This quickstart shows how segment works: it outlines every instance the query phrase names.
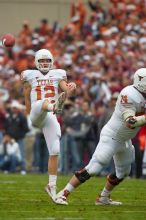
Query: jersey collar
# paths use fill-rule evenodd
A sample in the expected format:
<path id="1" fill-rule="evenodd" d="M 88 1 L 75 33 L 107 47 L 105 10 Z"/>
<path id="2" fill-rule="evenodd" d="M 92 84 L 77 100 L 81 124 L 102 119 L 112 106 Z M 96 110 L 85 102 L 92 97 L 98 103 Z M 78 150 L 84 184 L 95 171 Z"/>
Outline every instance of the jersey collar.
<path id="1" fill-rule="evenodd" d="M 146 94 L 141 92 L 134 86 L 133 87 L 146 99 Z"/>

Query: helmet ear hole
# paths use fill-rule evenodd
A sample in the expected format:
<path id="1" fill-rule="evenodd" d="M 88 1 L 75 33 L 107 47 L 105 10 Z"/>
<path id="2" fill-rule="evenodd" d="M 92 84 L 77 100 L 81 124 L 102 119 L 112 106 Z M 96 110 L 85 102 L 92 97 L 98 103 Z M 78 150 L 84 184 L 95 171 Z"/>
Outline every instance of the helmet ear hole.
<path id="1" fill-rule="evenodd" d="M 49 50 L 45 49 L 40 49 L 40 50 L 36 52 L 35 58 L 35 62 L 36 68 L 42 72 L 47 72 L 51 69 L 53 68 L 53 63 L 54 61 L 52 53 Z"/>

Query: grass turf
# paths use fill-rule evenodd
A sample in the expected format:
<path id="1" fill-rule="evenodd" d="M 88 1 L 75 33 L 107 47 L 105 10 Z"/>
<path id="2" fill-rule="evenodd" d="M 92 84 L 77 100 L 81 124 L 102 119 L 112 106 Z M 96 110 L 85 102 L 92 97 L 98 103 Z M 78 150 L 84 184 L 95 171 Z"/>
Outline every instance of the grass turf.
<path id="1" fill-rule="evenodd" d="M 0 220 L 12 220 L 16 219 L 35 220 L 82 220 L 86 219 L 93 220 L 99 219 L 102 220 L 142 220 L 146 219 L 146 180 L 127 179 L 122 183 L 114 190 L 112 194 L 112 198 L 123 202 L 123 205 L 118 207 L 112 206 L 95 206 L 94 204 L 97 193 L 101 190 L 104 185 L 105 178 L 100 178 L 98 177 L 92 178 L 73 192 L 69 198 L 69 206 L 63 206 L 54 204 L 49 197 L 44 191 L 44 187 L 47 182 L 47 175 L 26 174 L 28 175 L 23 176 L 16 174 L 12 175 L 8 174 L 9 175 L 0 174 Z M 58 176 L 58 189 L 60 189 L 66 184 L 70 177 L 68 176 Z"/>

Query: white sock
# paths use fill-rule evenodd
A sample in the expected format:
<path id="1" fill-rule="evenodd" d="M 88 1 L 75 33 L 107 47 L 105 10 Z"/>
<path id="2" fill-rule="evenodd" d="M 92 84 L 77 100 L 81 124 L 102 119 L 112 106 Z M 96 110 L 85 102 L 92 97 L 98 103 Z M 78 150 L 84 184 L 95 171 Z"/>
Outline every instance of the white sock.
<path id="1" fill-rule="evenodd" d="M 69 183 L 68 183 L 64 189 L 65 190 L 70 191 L 68 192 L 72 192 L 73 191 L 75 187 L 73 186 Z"/>
<path id="2" fill-rule="evenodd" d="M 56 186 L 57 176 L 58 175 L 49 175 L 49 184 L 48 182 L 49 186 Z"/>
<path id="3" fill-rule="evenodd" d="M 108 197 L 109 196 L 111 191 L 109 191 L 104 187 L 103 191 L 101 192 L 101 196 L 106 197 Z"/>

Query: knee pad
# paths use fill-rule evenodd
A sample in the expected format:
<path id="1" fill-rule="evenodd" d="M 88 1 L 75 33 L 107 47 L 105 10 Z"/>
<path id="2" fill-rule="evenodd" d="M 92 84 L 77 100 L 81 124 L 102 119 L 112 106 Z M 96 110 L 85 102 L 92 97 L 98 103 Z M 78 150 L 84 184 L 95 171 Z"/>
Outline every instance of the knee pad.
<path id="1" fill-rule="evenodd" d="M 116 175 L 117 175 L 119 179 L 124 178 L 130 174 L 131 168 L 131 164 L 126 165 L 122 166 L 123 167 L 118 166 L 114 169 L 116 169 Z"/>
<path id="2" fill-rule="evenodd" d="M 98 161 L 94 160 L 94 157 L 93 160 L 91 160 L 87 166 L 85 168 L 87 172 L 88 172 L 90 176 L 98 175 L 101 171 L 103 169 L 103 165 L 101 165 Z"/>
<path id="3" fill-rule="evenodd" d="M 107 179 L 110 184 L 116 186 L 117 185 L 122 181 L 123 181 L 124 178 L 121 179 L 117 178 L 118 177 L 114 174 L 111 174 L 107 176 Z"/>
<path id="4" fill-rule="evenodd" d="M 59 155 L 60 153 L 60 143 L 59 138 L 57 139 L 53 141 L 52 140 L 52 145 L 49 145 L 49 142 L 47 142 L 48 152 L 49 150 L 49 155 Z"/>
<path id="5" fill-rule="evenodd" d="M 88 172 L 84 169 L 83 169 L 79 171 L 77 171 L 76 170 L 75 175 L 78 180 L 82 183 L 83 183 L 91 177 Z"/>
<path id="6" fill-rule="evenodd" d="M 104 150 L 101 151 L 96 154 L 96 158 L 97 162 L 103 166 L 105 166 L 109 164 L 111 160 L 113 155 L 107 151 L 102 151 Z"/>

